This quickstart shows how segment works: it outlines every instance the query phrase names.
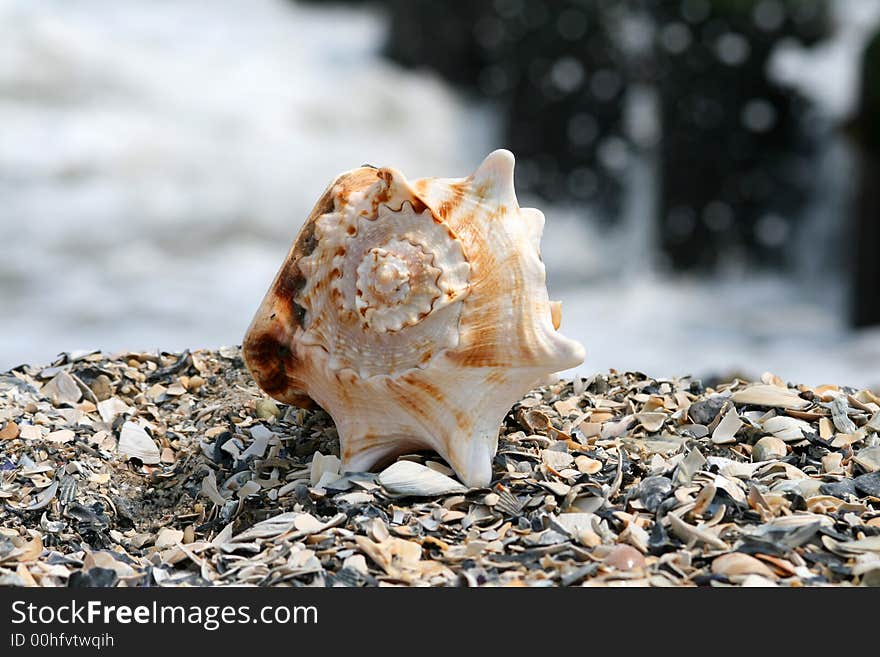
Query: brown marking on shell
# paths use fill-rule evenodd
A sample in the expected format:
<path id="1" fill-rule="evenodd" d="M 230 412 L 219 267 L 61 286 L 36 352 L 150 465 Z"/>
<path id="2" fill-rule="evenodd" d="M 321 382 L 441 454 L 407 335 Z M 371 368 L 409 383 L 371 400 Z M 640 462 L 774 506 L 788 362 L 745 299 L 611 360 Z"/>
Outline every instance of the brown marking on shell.
<path id="1" fill-rule="evenodd" d="M 475 305 L 462 318 L 461 331 L 462 341 L 458 348 L 450 352 L 450 358 L 459 365 L 466 367 L 505 367 L 523 361 L 528 361 L 532 355 L 527 344 L 519 340 L 515 352 L 511 352 L 511 340 L 504 326 L 497 321 L 497 308 L 491 304 Z M 523 301 L 516 295 L 521 295 L 524 287 L 523 272 L 516 261 L 497 262 L 488 249 L 480 249 L 471 254 L 471 299 L 493 299 L 502 294 L 513 295 L 512 306 L 517 309 Z M 506 280 L 509 275 L 513 280 Z M 463 303 L 468 304 L 467 298 Z"/>
<path id="2" fill-rule="evenodd" d="M 288 314 L 296 319 L 298 325 L 303 326 L 305 310 L 295 303 L 295 298 L 306 284 L 306 280 L 298 266 L 300 258 L 309 255 L 317 245 L 317 241 L 314 236 L 314 222 L 308 222 L 303 228 L 290 254 L 282 266 L 273 284 L 271 292 L 274 296 L 276 306 L 287 310 Z M 320 208 L 325 211 L 332 211 L 332 196 L 328 190 L 319 202 L 315 212 Z"/>
<path id="3" fill-rule="evenodd" d="M 377 175 L 384 183 L 378 191 L 373 197 L 372 202 L 372 212 L 374 219 L 377 214 L 379 205 L 387 203 L 390 197 L 390 191 L 392 186 L 393 176 L 393 172 L 385 168 L 377 170 Z"/>
<path id="4" fill-rule="evenodd" d="M 340 450 L 340 455 L 344 461 L 349 461 L 360 453 L 382 445 L 386 450 L 383 457 L 376 461 L 374 468 L 381 468 L 395 460 L 399 455 L 425 448 L 424 442 L 414 439 L 408 439 L 402 436 L 390 436 L 373 433 L 366 433 L 358 438 L 357 442 L 348 445 Z"/>
<path id="5" fill-rule="evenodd" d="M 422 178 L 412 182 L 412 187 L 416 193 L 423 196 L 428 194 L 432 180 L 428 178 Z"/>
<path id="6" fill-rule="evenodd" d="M 419 395 L 414 395 L 412 389 L 408 386 L 400 383 L 388 377 L 385 382 L 387 388 L 397 403 L 404 407 L 425 426 L 429 426 L 432 419 L 432 415 L 418 399 Z"/>
<path id="7" fill-rule="evenodd" d="M 392 182 L 394 177 L 394 172 L 389 168 L 382 167 L 377 172 L 377 176 L 385 182 L 386 190 L 392 186 Z"/>
<path id="8" fill-rule="evenodd" d="M 336 200 L 338 204 L 347 202 L 347 199 L 354 193 L 362 190 L 376 183 L 380 176 L 381 170 L 362 167 L 339 176 L 332 184 L 329 189 L 332 198 Z M 322 214 L 333 210 L 325 210 L 316 214 L 315 212 L 318 208 L 316 207 L 306 221 L 306 225 L 317 219 Z"/>
<path id="9" fill-rule="evenodd" d="M 269 395 L 282 402 L 306 408 L 312 408 L 315 404 L 303 390 L 305 386 L 292 375 L 300 366 L 300 362 L 288 344 L 266 332 L 245 341 L 242 348 L 245 360 L 257 384 Z"/>
<path id="10" fill-rule="evenodd" d="M 463 367 L 499 367 L 507 365 L 506 359 L 501 356 L 496 350 L 483 348 L 479 345 L 475 345 L 474 347 L 454 352 L 451 355 L 452 361 Z"/>
<path id="11" fill-rule="evenodd" d="M 466 179 L 472 194 L 479 202 L 492 196 L 499 182 L 495 176 L 482 176 L 478 184 L 474 184 L 477 175 L 477 171 Z"/>
<path id="12" fill-rule="evenodd" d="M 499 385 L 503 384 L 507 382 L 507 375 L 506 371 L 502 370 L 494 370 L 487 375 L 486 379 L 486 383 L 492 385 Z"/>
<path id="13" fill-rule="evenodd" d="M 422 199 L 417 196 L 413 195 L 410 200 L 414 213 L 419 214 L 423 213 L 425 210 L 429 209 Z M 432 212 L 432 217 L 436 223 L 440 223 L 436 215 Z"/>
<path id="14" fill-rule="evenodd" d="M 436 214 L 444 220 L 448 220 L 459 206 L 461 206 L 468 188 L 467 184 L 463 182 L 451 184 L 450 187 L 451 195 L 444 200 L 436 209 Z"/>
<path id="15" fill-rule="evenodd" d="M 382 443 L 382 437 L 374 433 L 367 433 L 358 437 L 358 441 L 346 444 L 343 448 L 341 445 L 340 455 L 344 461 L 349 461 L 360 452 L 366 451 Z"/>
<path id="16" fill-rule="evenodd" d="M 403 381 L 424 393 L 429 397 L 438 402 L 443 403 L 445 399 L 445 393 L 417 373 L 412 372 L 405 374 L 402 378 Z"/>
<path id="17" fill-rule="evenodd" d="M 373 212 L 373 217 L 375 218 L 379 205 L 386 204 L 390 201 L 392 189 L 399 193 L 407 192 L 408 197 L 401 202 L 401 207 L 404 202 L 410 202 L 415 213 L 421 213 L 428 207 L 409 184 L 403 185 L 396 185 L 395 177 L 396 173 L 393 169 L 387 168 L 382 168 L 376 171 L 376 174 L 384 183 L 377 193 L 373 196 L 372 202 Z M 401 210 L 399 206 L 390 208 L 395 211 Z"/>
<path id="18" fill-rule="evenodd" d="M 344 372 L 342 371 L 336 371 L 335 376 L 338 386 L 338 392 L 340 400 L 344 403 L 348 404 L 351 400 L 351 396 L 350 391 L 354 382 L 355 377 L 351 371 Z"/>
<path id="19" fill-rule="evenodd" d="M 254 318 L 243 341 L 242 349 L 245 363 L 258 385 L 268 394 L 282 402 L 308 408 L 315 405 L 304 391 L 305 385 L 295 377 L 302 365 L 292 348 L 295 331 L 304 326 L 305 310 L 294 300 L 307 281 L 299 267 L 299 261 L 313 252 L 318 243 L 314 235 L 316 222 L 323 215 L 333 211 L 338 200 L 375 183 L 377 178 L 376 170 L 363 167 L 337 177 L 325 190 L 301 229 Z"/>

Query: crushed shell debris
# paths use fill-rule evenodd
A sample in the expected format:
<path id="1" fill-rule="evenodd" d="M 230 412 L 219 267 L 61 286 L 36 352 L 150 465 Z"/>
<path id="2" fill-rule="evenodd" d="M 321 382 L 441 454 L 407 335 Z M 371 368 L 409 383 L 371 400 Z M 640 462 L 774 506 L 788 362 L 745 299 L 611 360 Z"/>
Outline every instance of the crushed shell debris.
<path id="1" fill-rule="evenodd" d="M 832 386 L 793 386 L 768 373 L 758 383 L 735 380 L 706 387 L 695 378 L 652 379 L 640 373 L 611 372 L 534 389 L 511 409 L 501 429 L 491 487 L 468 490 L 433 452 L 407 453 L 379 473 L 341 473 L 336 430 L 326 412 L 280 405 L 262 395 L 244 368 L 237 347 L 178 353 L 64 354 L 49 367 L 22 366 L 0 375 L 0 585 L 15 586 L 634 586 L 779 586 L 878 585 L 880 579 L 880 400 L 875 391 Z"/>

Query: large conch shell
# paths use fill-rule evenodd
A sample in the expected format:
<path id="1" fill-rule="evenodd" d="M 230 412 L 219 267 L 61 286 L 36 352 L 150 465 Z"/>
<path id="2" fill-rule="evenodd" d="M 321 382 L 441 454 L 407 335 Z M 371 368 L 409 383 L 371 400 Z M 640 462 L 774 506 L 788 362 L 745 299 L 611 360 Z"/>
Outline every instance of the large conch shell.
<path id="1" fill-rule="evenodd" d="M 499 427 L 511 406 L 548 374 L 577 365 L 584 359 L 583 346 L 558 334 L 559 308 L 548 299 L 539 245 L 545 219 L 539 210 L 519 208 L 513 188 L 513 155 L 504 149 L 491 153 L 471 177 L 456 179 L 426 178 L 410 182 L 396 169 L 364 166 L 339 176 L 328 188 L 308 218 L 256 314 L 243 342 L 243 356 L 258 385 L 272 397 L 289 404 L 304 405 L 313 399 L 333 417 L 340 439 L 343 470 L 364 471 L 405 451 L 429 448 L 443 456 L 465 484 L 476 487 L 489 485 Z"/>

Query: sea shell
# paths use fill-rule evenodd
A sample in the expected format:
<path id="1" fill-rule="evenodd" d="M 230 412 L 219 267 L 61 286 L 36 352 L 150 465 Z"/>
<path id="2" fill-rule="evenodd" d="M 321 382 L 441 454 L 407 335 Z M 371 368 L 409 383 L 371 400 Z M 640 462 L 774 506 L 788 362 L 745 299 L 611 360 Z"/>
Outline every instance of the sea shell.
<path id="1" fill-rule="evenodd" d="M 728 576 L 759 575 L 772 579 L 777 578 L 767 565 L 750 555 L 738 552 L 732 552 L 716 557 L 713 561 L 711 567 L 712 572 L 718 574 Z"/>
<path id="2" fill-rule="evenodd" d="M 123 424 L 121 429 L 117 449 L 118 453 L 130 458 L 139 458 L 143 463 L 152 465 L 160 462 L 161 453 L 155 443 L 141 426 L 134 422 L 128 421 Z"/>
<path id="3" fill-rule="evenodd" d="M 731 396 L 731 400 L 736 403 L 754 405 L 758 406 L 800 410 L 810 406 L 810 402 L 800 397 L 797 391 L 766 384 L 757 384 L 735 391 Z"/>
<path id="4" fill-rule="evenodd" d="M 419 464 L 408 461 L 402 460 L 391 465 L 380 473 L 377 478 L 378 483 L 389 493 L 394 497 L 417 496 L 430 497 L 455 493 L 467 492 L 467 488 L 448 476 Z"/>
<path id="5" fill-rule="evenodd" d="M 488 486 L 501 422 L 513 403 L 550 373 L 575 366 L 584 359 L 583 346 L 557 333 L 560 309 L 548 299 L 539 245 L 545 219 L 539 210 L 519 208 L 514 191 L 512 153 L 501 149 L 490 154 L 471 177 L 456 179 L 426 178 L 410 182 L 397 169 L 364 166 L 341 175 L 330 185 L 307 220 L 255 316 L 242 344 L 245 361 L 261 389 L 284 403 L 307 405 L 313 400 L 333 416 L 339 434 L 344 472 L 365 470 L 400 453 L 425 447 L 439 452 L 468 486 Z"/>

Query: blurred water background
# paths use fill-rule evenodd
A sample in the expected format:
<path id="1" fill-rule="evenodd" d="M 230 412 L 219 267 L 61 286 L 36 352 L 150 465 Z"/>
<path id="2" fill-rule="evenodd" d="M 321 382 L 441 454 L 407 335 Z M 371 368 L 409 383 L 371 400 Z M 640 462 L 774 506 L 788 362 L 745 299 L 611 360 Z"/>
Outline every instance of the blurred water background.
<path id="1" fill-rule="evenodd" d="M 871 183 L 870 98 L 865 102 L 863 59 L 880 20 L 880 2 L 873 0 L 810 1 L 518 2 L 459 3 L 454 13 L 443 3 L 395 0 L 336 4 L 265 0 L 116 2 L 112 0 L 0 0 L 0 371 L 23 362 L 50 362 L 60 350 L 172 349 L 237 344 L 303 220 L 328 182 L 339 172 L 366 163 L 396 166 L 410 177 L 467 175 L 494 147 L 515 151 L 520 204 L 540 207 L 547 217 L 543 249 L 552 297 L 563 300 L 563 331 L 587 345 L 584 373 L 613 368 L 666 375 L 758 376 L 766 370 L 798 382 L 880 385 L 879 293 L 875 255 L 880 247 Z"/>

